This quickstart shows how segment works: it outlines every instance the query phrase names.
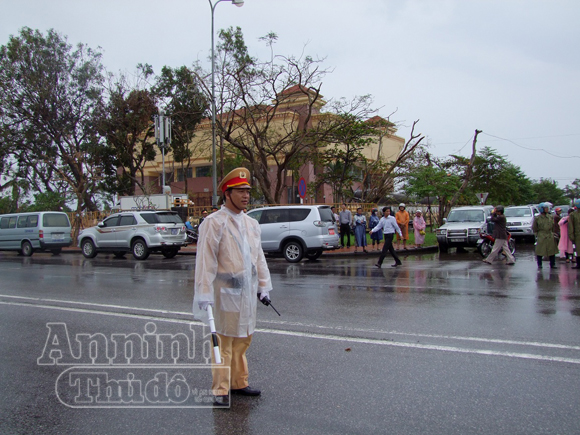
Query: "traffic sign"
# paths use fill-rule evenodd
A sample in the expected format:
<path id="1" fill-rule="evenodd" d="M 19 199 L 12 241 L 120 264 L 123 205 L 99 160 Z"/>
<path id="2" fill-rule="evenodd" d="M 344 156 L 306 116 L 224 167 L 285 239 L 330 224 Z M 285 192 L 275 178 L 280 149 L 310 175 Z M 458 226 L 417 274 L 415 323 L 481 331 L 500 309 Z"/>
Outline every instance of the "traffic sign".
<path id="1" fill-rule="evenodd" d="M 486 192 L 484 193 L 476 193 L 476 195 L 478 199 L 479 200 L 481 205 L 485 204 L 485 202 L 488 196 L 488 193 Z"/>
<path id="2" fill-rule="evenodd" d="M 303 198 L 306 196 L 306 192 L 307 188 L 305 179 L 302 176 L 299 180 L 298 185 L 298 192 L 300 197 Z"/>

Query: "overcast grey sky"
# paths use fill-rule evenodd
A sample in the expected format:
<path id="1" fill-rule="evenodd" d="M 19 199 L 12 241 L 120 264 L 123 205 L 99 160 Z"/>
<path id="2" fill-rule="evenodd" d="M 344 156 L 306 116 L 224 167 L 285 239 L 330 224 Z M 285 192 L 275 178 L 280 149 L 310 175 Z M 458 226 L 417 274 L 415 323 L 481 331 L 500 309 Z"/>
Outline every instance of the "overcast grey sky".
<path id="1" fill-rule="evenodd" d="M 270 51 L 258 38 L 272 31 L 279 36 L 274 52 L 284 55 L 306 54 L 326 58 L 325 66 L 335 69 L 324 81 L 321 92 L 327 99 L 371 94 L 383 117 L 397 111 L 390 120 L 401 123 L 398 135 L 408 138 L 413 120 L 420 119 L 418 127 L 432 145 L 431 152 L 439 157 L 454 153 L 469 156 L 474 129 L 484 130 L 478 138 L 478 147 L 490 146 L 519 166 L 531 179 L 552 178 L 562 187 L 580 176 L 580 134 L 578 130 L 580 90 L 580 24 L 580 2 L 575 0 L 247 0 L 241 9 L 225 1 L 216 6 L 215 29 L 241 26 L 251 55 L 269 59 Z M 111 71 L 134 71 L 137 63 L 150 63 L 158 73 L 163 65 L 180 66 L 199 60 L 209 65 L 211 12 L 208 0 L 1 0 L 0 45 L 4 44 L 24 26 L 43 31 L 52 28 L 67 36 L 70 43 L 83 42 L 94 48 L 102 47 L 104 66 Z"/>

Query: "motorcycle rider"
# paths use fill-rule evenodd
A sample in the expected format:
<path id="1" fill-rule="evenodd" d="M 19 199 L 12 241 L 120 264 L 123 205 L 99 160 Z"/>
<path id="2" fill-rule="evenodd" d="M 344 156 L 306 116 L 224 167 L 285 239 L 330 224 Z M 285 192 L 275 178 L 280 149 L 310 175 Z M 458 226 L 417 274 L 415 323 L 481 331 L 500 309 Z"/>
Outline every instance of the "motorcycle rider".
<path id="1" fill-rule="evenodd" d="M 511 265 L 515 264 L 515 259 L 511 253 L 508 244 L 508 234 L 506 229 L 507 221 L 504 212 L 504 206 L 500 205 L 497 205 L 492 212 L 491 221 L 494 223 L 493 236 L 495 240 L 492 250 L 488 257 L 482 260 L 490 265 L 496 259 L 500 252 L 503 252 L 507 260 L 506 264 Z"/>

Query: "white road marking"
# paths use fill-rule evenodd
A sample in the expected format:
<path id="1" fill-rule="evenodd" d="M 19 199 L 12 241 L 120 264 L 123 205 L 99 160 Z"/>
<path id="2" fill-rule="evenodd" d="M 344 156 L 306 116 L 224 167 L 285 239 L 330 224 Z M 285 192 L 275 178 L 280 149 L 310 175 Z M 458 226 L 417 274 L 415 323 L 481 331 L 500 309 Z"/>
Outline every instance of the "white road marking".
<path id="1" fill-rule="evenodd" d="M 311 333 L 263 328 L 256 328 L 257 332 L 295 337 L 355 343 L 416 349 L 493 356 L 541 361 L 580 364 L 580 359 L 545 355 L 480 349 L 472 349 L 459 347 L 400 342 L 390 340 L 362 338 L 324 334 Z M 152 320 L 163 322 L 183 324 L 191 324 L 202 326 L 202 322 L 184 319 L 171 319 L 142 314 L 118 313 L 91 309 L 34 304 L 23 302 L 12 302 L 0 301 L 0 305 L 30 307 L 79 313 L 86 313 L 126 318 Z M 181 313 L 159 310 L 144 309 L 143 311 L 171 314 L 191 314 L 189 313 Z M 14 296 L 0 296 L 1 297 L 17 298 L 40 301 L 40 298 L 26 298 Z M 96 306 L 101 304 L 79 303 L 79 304 Z M 138 308 L 122 307 L 131 310 L 141 310 Z M 525 342 L 514 342 L 525 346 Z M 71 301 L 62 301 L 60 302 L 75 303 Z M 575 346 L 565 348 L 575 349 Z"/>

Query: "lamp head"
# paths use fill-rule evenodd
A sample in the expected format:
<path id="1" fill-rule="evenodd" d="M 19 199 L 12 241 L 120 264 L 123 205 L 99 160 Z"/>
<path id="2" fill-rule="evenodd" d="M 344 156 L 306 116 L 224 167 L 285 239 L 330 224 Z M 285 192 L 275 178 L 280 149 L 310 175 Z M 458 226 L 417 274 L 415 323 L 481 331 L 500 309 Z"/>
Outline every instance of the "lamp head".
<path id="1" fill-rule="evenodd" d="M 232 0 L 232 3 L 238 7 L 242 7 L 244 4 L 244 0 Z"/>

